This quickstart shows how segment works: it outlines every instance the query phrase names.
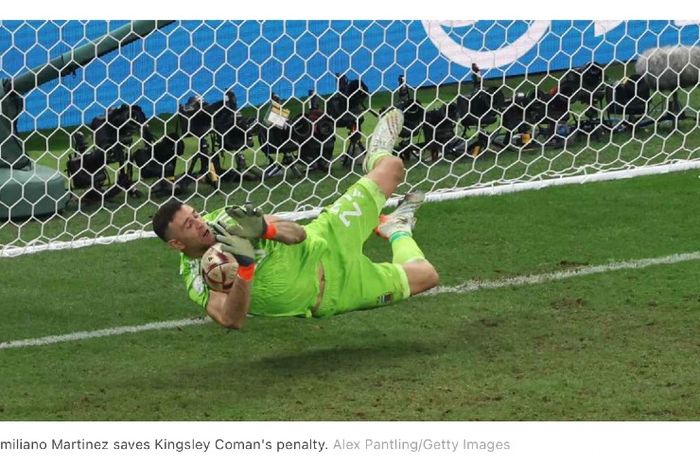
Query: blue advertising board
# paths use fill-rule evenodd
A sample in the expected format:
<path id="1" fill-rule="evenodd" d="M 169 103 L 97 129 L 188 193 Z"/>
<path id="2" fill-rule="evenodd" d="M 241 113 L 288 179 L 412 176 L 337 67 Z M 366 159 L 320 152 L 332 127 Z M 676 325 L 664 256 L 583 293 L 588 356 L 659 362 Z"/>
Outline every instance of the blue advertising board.
<path id="1" fill-rule="evenodd" d="M 108 107 L 124 103 L 141 105 L 147 115 L 174 113 L 178 105 L 197 93 L 210 101 L 221 99 L 224 91 L 233 88 L 241 106 L 264 104 L 273 92 L 284 98 L 306 96 L 311 89 L 323 95 L 336 90 L 336 73 L 362 78 L 371 92 L 396 89 L 399 75 L 404 75 L 411 86 L 439 85 L 468 79 L 471 63 L 478 63 L 487 77 L 508 76 L 559 70 L 592 62 L 606 63 L 630 60 L 648 48 L 670 45 L 700 45 L 699 28 L 697 22 L 657 21 L 315 21 L 180 21 L 92 62 L 74 73 L 27 93 L 24 110 L 18 121 L 19 131 L 89 123 L 93 117 L 104 114 Z M 125 21 L 1 21 L 0 26 L 0 79 L 6 79 L 21 74 L 122 25 Z"/>

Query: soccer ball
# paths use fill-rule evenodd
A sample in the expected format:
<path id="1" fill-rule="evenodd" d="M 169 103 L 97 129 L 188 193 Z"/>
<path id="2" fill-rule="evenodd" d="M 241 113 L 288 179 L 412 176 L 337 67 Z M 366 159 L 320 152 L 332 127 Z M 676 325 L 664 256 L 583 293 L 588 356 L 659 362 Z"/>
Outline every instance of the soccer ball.
<path id="1" fill-rule="evenodd" d="M 230 290 L 236 277 L 238 264 L 233 256 L 229 253 L 222 250 L 220 244 L 217 243 L 208 249 L 201 258 L 201 266 L 202 274 L 206 284 L 211 290 L 228 293 Z"/>

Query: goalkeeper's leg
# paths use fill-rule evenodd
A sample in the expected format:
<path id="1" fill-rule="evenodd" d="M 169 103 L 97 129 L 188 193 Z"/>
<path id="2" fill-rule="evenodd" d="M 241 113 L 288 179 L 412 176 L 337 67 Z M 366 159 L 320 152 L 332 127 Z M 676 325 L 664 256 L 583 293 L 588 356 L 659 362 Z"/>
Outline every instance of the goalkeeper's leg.
<path id="1" fill-rule="evenodd" d="M 377 184 L 386 197 L 389 198 L 404 179 L 405 171 L 403 162 L 400 158 L 393 156 L 393 150 L 403 125 L 404 118 L 402 112 L 397 109 L 392 109 L 380 118 L 370 138 L 366 156 L 363 163 L 363 169 L 367 177 Z"/>
<path id="2" fill-rule="evenodd" d="M 415 295 L 436 286 L 439 279 L 437 272 L 431 263 L 426 260 L 425 256 L 413 237 L 413 229 L 416 222 L 415 213 L 423 202 L 426 195 L 420 192 L 413 192 L 406 195 L 392 213 L 380 217 L 380 225 L 374 230 L 377 234 L 390 242 L 392 250 L 392 260 L 394 264 L 398 264 L 402 266 L 406 274 L 410 288 L 410 294 Z"/>
<path id="3" fill-rule="evenodd" d="M 367 154 L 363 163 L 363 169 L 367 174 L 354 185 L 342 196 L 326 209 L 323 214 L 308 226 L 307 230 L 327 238 L 331 237 L 338 243 L 339 247 L 353 253 L 361 253 L 363 245 L 378 223 L 378 217 L 386 201 L 393 193 L 404 178 L 404 166 L 401 159 L 392 155 L 392 151 L 403 125 L 403 115 L 400 110 L 393 109 L 380 118 L 370 138 Z"/>
<path id="4" fill-rule="evenodd" d="M 391 110 L 380 119 L 370 139 L 368 153 L 363 163 L 363 168 L 367 174 L 349 189 L 306 228 L 308 232 L 324 237 L 331 248 L 340 256 L 361 254 L 364 243 L 378 224 L 378 217 L 387 200 L 393 193 L 404 178 L 404 167 L 401 159 L 391 154 L 403 124 L 403 114 L 398 110 Z"/>
<path id="5" fill-rule="evenodd" d="M 415 212 L 424 200 L 424 194 L 417 192 L 407 194 L 394 212 L 380 218 L 380 225 L 375 229 L 378 234 L 391 242 L 393 263 L 400 265 L 406 273 L 411 295 L 415 295 L 436 286 L 439 279 L 438 273 L 430 262 L 426 260 L 424 255 L 412 236 L 412 230 L 415 223 Z M 397 109 L 392 109 L 380 118 L 371 136 L 363 166 L 368 178 L 374 181 L 384 193 L 388 199 L 404 179 L 405 173 L 403 162 L 400 158 L 393 156 L 393 149 L 398 139 L 404 120 L 402 112 Z"/>

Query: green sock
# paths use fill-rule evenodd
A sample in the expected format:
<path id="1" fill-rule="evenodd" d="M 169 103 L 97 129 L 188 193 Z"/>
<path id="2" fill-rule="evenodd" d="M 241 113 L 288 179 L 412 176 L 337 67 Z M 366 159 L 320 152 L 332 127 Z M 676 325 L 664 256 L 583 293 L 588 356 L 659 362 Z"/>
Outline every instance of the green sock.
<path id="1" fill-rule="evenodd" d="M 393 263 L 398 264 L 402 264 L 413 261 L 421 260 L 425 260 L 425 256 L 415 241 L 409 233 L 405 232 L 396 232 L 389 238 L 392 249 Z"/>

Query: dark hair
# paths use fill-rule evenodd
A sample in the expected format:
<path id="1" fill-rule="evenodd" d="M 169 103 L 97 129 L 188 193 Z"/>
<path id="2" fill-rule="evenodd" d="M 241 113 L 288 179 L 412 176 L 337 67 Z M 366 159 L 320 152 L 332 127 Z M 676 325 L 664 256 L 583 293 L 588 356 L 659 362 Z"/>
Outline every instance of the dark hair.
<path id="1" fill-rule="evenodd" d="M 160 207 L 154 215 L 152 219 L 152 223 L 153 229 L 157 236 L 164 241 L 168 242 L 167 231 L 169 225 L 175 215 L 183 205 L 183 203 L 175 199 L 171 199 Z"/>

